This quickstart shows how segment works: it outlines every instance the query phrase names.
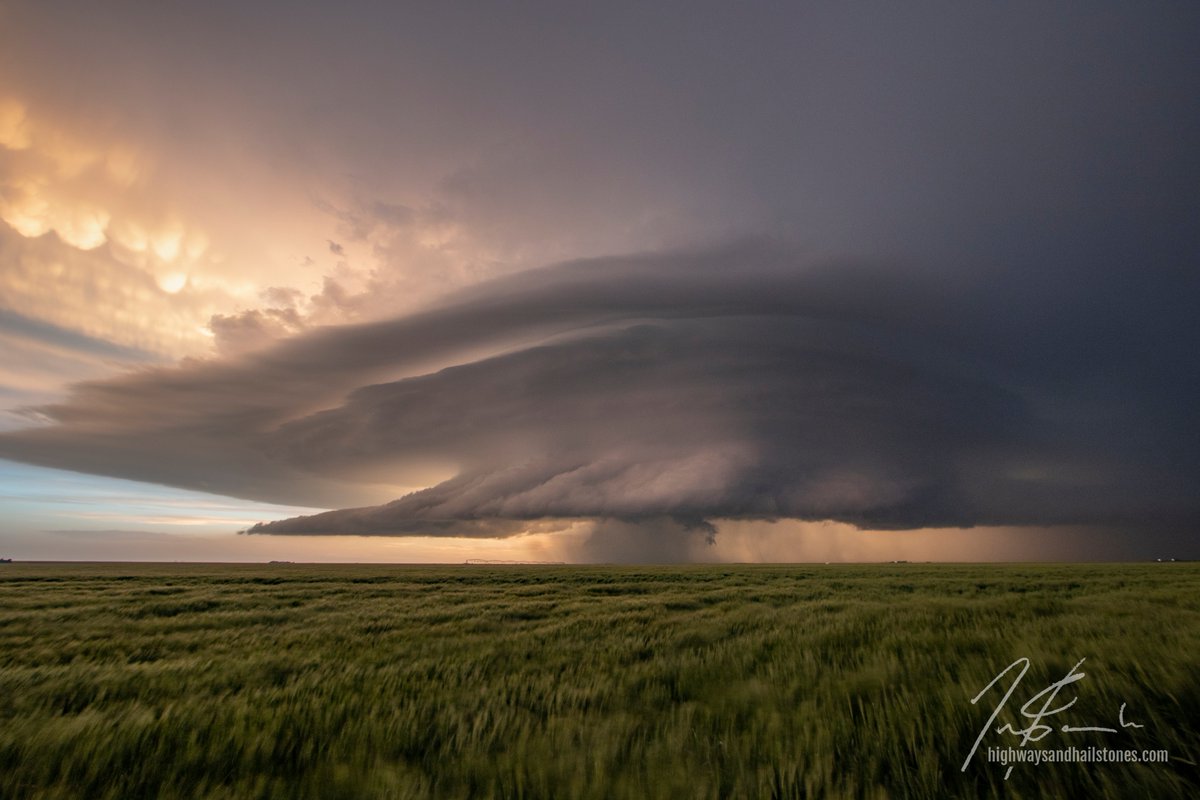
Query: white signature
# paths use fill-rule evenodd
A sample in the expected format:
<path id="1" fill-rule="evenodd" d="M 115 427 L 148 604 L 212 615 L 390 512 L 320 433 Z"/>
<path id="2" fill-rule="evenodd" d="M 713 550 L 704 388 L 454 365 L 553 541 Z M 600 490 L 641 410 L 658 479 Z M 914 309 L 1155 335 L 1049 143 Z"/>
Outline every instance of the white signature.
<path id="1" fill-rule="evenodd" d="M 1020 709 L 1020 713 L 1029 723 L 1026 727 L 1018 729 L 1008 722 L 994 729 L 996 734 L 1010 734 L 1020 737 L 1020 746 L 1039 741 L 1054 731 L 1054 727 L 1043 720 L 1061 713 L 1075 704 L 1079 697 L 1052 708 L 1056 698 L 1063 688 L 1085 678 L 1085 673 L 1078 671 L 1085 659 L 1080 659 L 1064 678 L 1051 684 L 1028 700 Z M 1007 674 L 1020 666 L 1020 671 L 992 712 L 963 763 L 961 771 L 965 771 L 980 745 L 1029 669 L 1030 659 L 1022 656 L 998 673 L 970 702 L 974 705 Z M 1064 724 L 1058 729 L 1064 733 L 1094 732 L 1117 733 L 1118 728 L 1094 726 L 1073 726 Z M 1122 703 L 1118 713 L 1118 723 L 1121 728 L 1144 728 L 1141 724 L 1125 720 L 1126 703 Z M 1004 778 L 1013 770 L 1010 766 Z"/>

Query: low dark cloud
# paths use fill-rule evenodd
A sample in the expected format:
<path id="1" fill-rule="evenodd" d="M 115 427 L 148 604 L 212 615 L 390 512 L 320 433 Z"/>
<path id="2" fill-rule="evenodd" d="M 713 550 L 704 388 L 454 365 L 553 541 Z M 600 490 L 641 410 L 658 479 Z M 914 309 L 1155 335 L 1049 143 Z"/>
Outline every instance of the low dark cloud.
<path id="1" fill-rule="evenodd" d="M 1135 293 L 1118 270 L 1061 291 L 1060 276 L 981 268 L 959 273 L 953 264 L 817 263 L 792 248 L 764 241 L 741 241 L 720 248 L 572 262 L 480 285 L 433 310 L 386 322 L 315 330 L 241 357 L 199 361 L 78 385 L 67 402 L 39 409 L 53 425 L 0 435 L 0 456 L 280 503 L 361 507 L 257 526 L 254 532 L 504 536 L 528 529 L 528 520 L 590 517 L 628 523 L 664 520 L 693 532 L 715 518 L 832 519 L 872 528 L 1073 523 L 1183 529 L 1200 519 L 1191 399 L 1200 387 L 1192 354 L 1194 325 L 1177 298 L 1197 283 L 1168 260 L 1143 270 Z"/>
<path id="2" fill-rule="evenodd" d="M 580 541 L 572 543 L 564 549 L 573 562 L 594 563 L 683 563 L 701 560 L 715 542 L 716 530 L 713 524 L 669 517 L 650 517 L 633 520 L 608 518 L 597 521 Z"/>

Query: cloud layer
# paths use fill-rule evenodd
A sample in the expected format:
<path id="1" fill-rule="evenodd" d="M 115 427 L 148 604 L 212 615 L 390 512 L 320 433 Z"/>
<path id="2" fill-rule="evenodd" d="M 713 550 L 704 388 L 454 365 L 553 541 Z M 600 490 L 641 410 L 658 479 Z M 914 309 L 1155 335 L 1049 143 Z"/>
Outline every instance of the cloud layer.
<path id="1" fill-rule="evenodd" d="M 714 249 L 572 262 L 483 284 L 430 311 L 380 323 L 322 329 L 237 358 L 192 362 L 79 385 L 67 402 L 39 409 L 54 424 L 0 436 L 2 457 L 283 503 L 359 507 L 259 526 L 256 532 L 505 536 L 523 530 L 519 521 L 559 518 L 677 519 L 686 527 L 717 518 L 833 519 L 872 528 L 1069 523 L 1180 524 L 1197 518 L 1193 470 L 1180 470 L 1180 442 L 1196 435 L 1179 387 L 1196 376 L 1179 366 L 1185 344 L 1130 329 L 1114 340 L 1095 304 L 1115 300 L 1102 276 L 1088 290 L 1062 296 L 1052 317 L 998 313 L 1038 299 L 1049 287 L 1035 277 L 1006 300 L 996 287 L 1012 275 L 976 270 L 969 281 L 948 267 L 812 262 L 792 248 L 764 241 L 742 241 Z M 1179 288 L 1162 272 L 1146 288 L 1145 309 L 1122 298 L 1107 311 L 1166 316 L 1165 293 Z M 1074 350 L 1081 336 L 1094 348 L 1084 359 Z"/>

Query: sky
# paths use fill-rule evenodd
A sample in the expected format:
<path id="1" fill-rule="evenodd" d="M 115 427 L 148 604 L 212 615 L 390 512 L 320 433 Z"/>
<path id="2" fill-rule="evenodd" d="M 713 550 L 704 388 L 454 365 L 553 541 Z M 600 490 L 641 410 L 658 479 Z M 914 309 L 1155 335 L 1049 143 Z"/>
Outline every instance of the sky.
<path id="1" fill-rule="evenodd" d="M 108 3 L 0 1 L 0 555 L 23 559 L 389 561 L 535 560 L 574 561 L 1078 560 L 1200 557 L 1200 357 L 1200 224 L 1200 7 L 1184 2 L 884 3 Z"/>

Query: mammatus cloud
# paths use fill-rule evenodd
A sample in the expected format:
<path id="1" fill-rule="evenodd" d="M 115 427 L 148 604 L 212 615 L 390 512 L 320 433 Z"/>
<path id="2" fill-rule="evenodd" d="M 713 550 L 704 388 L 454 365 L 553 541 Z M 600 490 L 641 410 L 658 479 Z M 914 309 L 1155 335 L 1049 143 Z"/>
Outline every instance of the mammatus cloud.
<path id="1" fill-rule="evenodd" d="M 1064 301 L 1051 319 L 997 314 L 995 284 L 1012 276 L 976 270 L 969 281 L 945 267 L 895 269 L 886 264 L 813 263 L 787 246 L 743 240 L 720 248 L 572 262 L 483 284 L 432 310 L 385 322 L 317 330 L 241 357 L 196 361 L 78 385 L 67 402 L 39 409 L 53 424 L 0 436 L 0 456 L 282 503 L 355 508 L 256 526 L 252 532 L 503 536 L 526 530 L 530 521 L 576 518 L 671 521 L 685 530 L 701 530 L 712 519 L 831 519 L 871 528 L 1082 523 L 1179 526 L 1200 518 L 1193 491 L 1196 469 L 1180 469 L 1177 437 L 1196 433 L 1167 389 L 1181 374 L 1155 370 L 1182 355 L 1183 344 L 1132 332 L 1119 342 L 1108 341 L 1095 306 L 1112 298 L 1104 280 Z M 1095 344 L 1089 368 L 1064 369 L 1081 326 Z M 1019 303 L 1047 290 L 1033 279 L 1006 301 Z M 1174 286 L 1168 281 L 1147 285 L 1152 308 Z"/>
<path id="2" fill-rule="evenodd" d="M 608 3 L 603 8 L 459 10 L 437 4 L 415 9 L 370 3 L 342 15 L 314 3 L 303 9 L 215 0 L 202 8 L 116 4 L 101 15 L 57 13 L 49 3 L 6 2 L 0 33 L 0 219 L 0 306 L 62 327 L 170 357 L 258 349 L 307 327 L 385 319 L 423 307 L 440 294 L 522 268 L 590 255 L 660 249 L 751 232 L 794 237 L 826 252 L 967 254 L 966 270 L 985 258 L 1019 263 L 1050 253 L 1076 265 L 1094 257 L 1133 264 L 1154 247 L 1179 245 L 1172 228 L 1195 219 L 1198 75 L 1194 43 L 1200 19 L 1192 4 L 1042 4 L 912 4 L 868 11 L 846 4 L 781 4 L 748 11 L 720 5 L 684 15 L 670 4 Z M 288 287 L 294 295 L 283 301 L 270 287 Z"/>

